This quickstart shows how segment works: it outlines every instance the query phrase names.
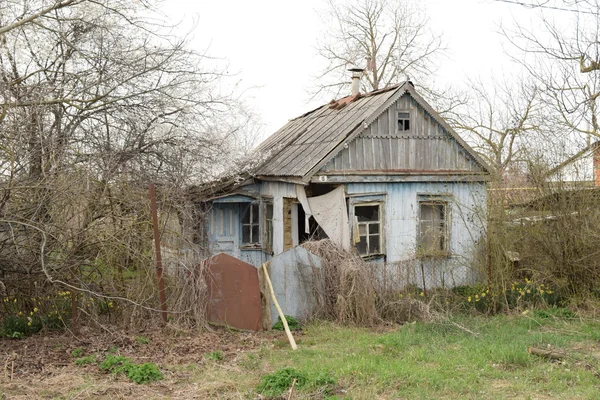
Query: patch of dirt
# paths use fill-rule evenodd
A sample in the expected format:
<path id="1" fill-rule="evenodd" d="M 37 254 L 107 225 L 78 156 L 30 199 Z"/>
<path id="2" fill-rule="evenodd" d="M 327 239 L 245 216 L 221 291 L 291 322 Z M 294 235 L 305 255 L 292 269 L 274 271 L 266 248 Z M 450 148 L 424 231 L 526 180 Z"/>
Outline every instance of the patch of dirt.
<path id="1" fill-rule="evenodd" d="M 0 339 L 0 379 L 1 384 L 0 398 L 21 399 L 53 398 L 59 396 L 70 398 L 109 398 L 114 399 L 135 397 L 146 398 L 168 397 L 181 398 L 171 391 L 169 382 L 173 377 L 169 367 L 180 365 L 201 364 L 211 352 L 221 351 L 224 362 L 235 362 L 239 354 L 266 346 L 285 338 L 285 334 L 279 331 L 259 332 L 242 332 L 216 327 L 212 331 L 200 333 L 186 330 L 166 329 L 142 330 L 134 334 L 122 332 L 106 333 L 83 328 L 78 336 L 67 333 L 51 333 L 29 337 L 22 340 Z M 74 349 L 81 349 L 81 356 L 97 355 L 103 357 L 109 350 L 139 363 L 153 362 L 166 372 L 165 380 L 149 385 L 137 385 L 101 372 L 96 365 L 77 366 L 73 354 Z M 302 335 L 297 331 L 295 336 Z"/>

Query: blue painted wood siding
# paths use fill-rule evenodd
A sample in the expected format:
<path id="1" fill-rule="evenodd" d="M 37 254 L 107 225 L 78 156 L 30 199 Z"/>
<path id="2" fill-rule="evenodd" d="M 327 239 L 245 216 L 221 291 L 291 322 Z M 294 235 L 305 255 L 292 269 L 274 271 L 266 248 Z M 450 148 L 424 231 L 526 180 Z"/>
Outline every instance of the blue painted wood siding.
<path id="1" fill-rule="evenodd" d="M 449 245 L 450 257 L 425 261 L 425 267 L 440 269 L 439 273 L 447 275 L 439 277 L 437 283 L 445 279 L 449 286 L 472 283 L 478 279 L 473 267 L 477 252 L 482 250 L 485 241 L 487 188 L 486 183 L 443 183 L 414 182 L 416 183 L 350 183 L 346 185 L 348 195 L 356 196 L 360 194 L 377 193 L 385 193 L 385 216 L 384 227 L 386 247 L 386 261 L 390 263 L 416 260 L 416 255 L 419 208 L 419 195 L 434 195 L 443 196 L 450 199 L 448 206 L 450 210 Z M 422 278 L 415 277 L 415 284 L 421 287 Z M 432 278 L 433 272 L 428 272 L 428 279 Z"/>

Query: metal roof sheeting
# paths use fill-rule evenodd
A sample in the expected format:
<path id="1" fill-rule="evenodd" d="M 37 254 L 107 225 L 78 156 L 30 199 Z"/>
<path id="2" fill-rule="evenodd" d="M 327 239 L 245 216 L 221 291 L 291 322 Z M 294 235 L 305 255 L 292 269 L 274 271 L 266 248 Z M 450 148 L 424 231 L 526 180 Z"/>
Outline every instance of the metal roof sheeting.
<path id="1" fill-rule="evenodd" d="M 331 108 L 330 104 L 325 105 L 311 112 L 292 120 L 261 144 L 257 150 L 261 152 L 270 152 L 269 158 L 253 172 L 257 176 L 288 176 L 303 177 L 307 174 L 357 128 L 361 130 L 363 122 L 371 116 L 387 102 L 402 87 L 395 87 L 365 95 L 339 109 Z"/>
<path id="2" fill-rule="evenodd" d="M 403 94 L 409 93 L 415 101 L 457 141 L 459 146 L 465 149 L 486 172 L 490 170 L 483 161 L 425 101 L 415 90 L 410 81 L 404 84 L 376 91 L 358 97 L 347 97 L 323 106 L 290 121 L 259 146 L 257 150 L 266 160 L 254 170 L 253 175 L 257 177 L 299 177 L 305 180 L 315 173 L 342 149 L 343 144 L 352 141 Z"/>

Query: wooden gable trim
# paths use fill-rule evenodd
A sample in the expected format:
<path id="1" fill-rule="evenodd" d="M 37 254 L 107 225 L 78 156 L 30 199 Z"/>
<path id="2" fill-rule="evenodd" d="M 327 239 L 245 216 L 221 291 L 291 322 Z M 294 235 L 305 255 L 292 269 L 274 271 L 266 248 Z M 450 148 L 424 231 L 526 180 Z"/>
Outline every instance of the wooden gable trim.
<path id="1" fill-rule="evenodd" d="M 455 131 L 416 91 L 412 85 L 408 85 L 406 90 L 425 111 L 431 115 L 435 121 L 439 124 L 451 135 L 453 139 L 457 141 L 461 147 L 463 147 L 468 154 L 475 159 L 476 162 L 488 173 L 490 173 L 491 169 L 488 165 Z"/>

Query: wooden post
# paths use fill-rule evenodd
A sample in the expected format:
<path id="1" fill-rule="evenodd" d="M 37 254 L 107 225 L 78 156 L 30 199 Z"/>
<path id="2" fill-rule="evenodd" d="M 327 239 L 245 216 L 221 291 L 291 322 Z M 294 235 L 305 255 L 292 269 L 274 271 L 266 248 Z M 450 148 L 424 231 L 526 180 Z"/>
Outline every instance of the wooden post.
<path id="1" fill-rule="evenodd" d="M 293 350 L 297 350 L 297 346 L 295 341 L 292 335 L 284 315 L 275 296 L 274 290 L 266 267 L 267 263 L 262 264 L 262 266 L 266 282 L 270 291 L 273 302 L 278 312 L 280 318 L 284 326 L 285 331 L 291 346 Z"/>
<path id="2" fill-rule="evenodd" d="M 154 184 L 149 184 L 149 193 L 153 226 L 154 241 L 156 258 L 156 267 L 159 291 L 159 295 L 161 306 L 161 315 L 164 322 L 167 323 L 167 312 L 165 291 L 164 286 L 162 262 L 160 244 L 159 225 L 158 220 L 156 198 L 155 188 Z"/>

